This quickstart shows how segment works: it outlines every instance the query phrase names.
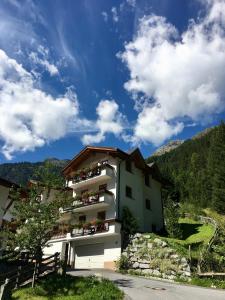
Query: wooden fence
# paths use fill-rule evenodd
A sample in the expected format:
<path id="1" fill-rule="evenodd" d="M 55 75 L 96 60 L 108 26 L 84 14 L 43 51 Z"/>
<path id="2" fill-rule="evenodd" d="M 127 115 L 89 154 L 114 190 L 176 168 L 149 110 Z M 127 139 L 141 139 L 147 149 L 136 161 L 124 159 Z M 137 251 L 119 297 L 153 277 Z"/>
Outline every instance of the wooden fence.
<path id="1" fill-rule="evenodd" d="M 44 258 L 39 261 L 35 260 L 31 258 L 28 259 L 27 264 L 22 264 L 17 267 L 17 269 L 7 273 L 0 274 L 0 287 L 1 285 L 0 294 L 0 300 L 5 300 L 9 299 L 9 296 L 12 290 L 31 282 L 33 287 L 35 283 L 39 278 L 44 276 L 53 272 L 57 272 L 60 265 L 60 253 L 55 253 L 54 255 Z"/>

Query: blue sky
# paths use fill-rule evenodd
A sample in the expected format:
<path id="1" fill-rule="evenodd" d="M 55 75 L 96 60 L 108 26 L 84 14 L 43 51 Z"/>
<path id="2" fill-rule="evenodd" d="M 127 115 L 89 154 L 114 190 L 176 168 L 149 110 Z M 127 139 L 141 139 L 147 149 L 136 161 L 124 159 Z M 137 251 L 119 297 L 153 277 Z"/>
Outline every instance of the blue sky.
<path id="1" fill-rule="evenodd" d="M 87 144 L 104 145 L 118 147 L 124 150 L 139 146 L 145 157 L 149 156 L 156 148 L 172 139 L 186 139 L 205 128 L 219 123 L 224 117 L 225 41 L 224 37 L 225 19 L 225 0 L 123 0 L 119 1 L 101 0 L 38 0 L 1 0 L 0 5 L 0 163 L 22 161 L 40 161 L 48 157 L 71 158 Z"/>

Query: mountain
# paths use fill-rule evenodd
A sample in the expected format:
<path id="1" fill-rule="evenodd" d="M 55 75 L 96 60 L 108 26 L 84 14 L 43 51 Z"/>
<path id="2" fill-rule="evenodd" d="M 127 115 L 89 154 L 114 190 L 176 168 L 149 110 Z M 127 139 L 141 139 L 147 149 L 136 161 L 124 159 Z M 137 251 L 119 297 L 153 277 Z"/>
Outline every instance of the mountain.
<path id="1" fill-rule="evenodd" d="M 55 171 L 59 174 L 59 177 L 61 175 L 61 171 L 64 167 L 69 161 L 70 160 L 60 160 L 56 158 L 49 158 L 42 162 L 31 163 L 31 162 L 9 163 L 0 164 L 0 177 L 9 180 L 23 186 L 25 186 L 30 178 L 31 180 L 39 167 L 44 166 L 45 163 L 48 162 L 52 163 L 55 167 Z"/>
<path id="2" fill-rule="evenodd" d="M 152 156 L 147 159 L 147 163 L 156 162 L 163 177 L 169 180 L 173 185 L 173 190 L 178 196 L 180 202 L 187 202 L 199 207 L 211 207 L 219 212 L 225 213 L 225 141 L 225 125 L 223 122 L 218 126 L 205 130 L 192 138 L 183 142 L 176 148 L 159 156 Z"/>
<path id="3" fill-rule="evenodd" d="M 168 141 L 170 142 L 166 144 L 157 149 L 152 155 L 153 156 L 160 156 L 171 151 L 175 149 L 184 143 L 185 140 L 171 140 L 173 141 Z M 198 133 L 191 138 L 191 140 L 193 140 L 201 138 L 210 133 L 211 129 L 212 131 L 214 127 L 210 127 L 212 128 L 208 128 Z"/>
<path id="4" fill-rule="evenodd" d="M 155 151 L 152 155 L 153 156 L 160 156 L 164 154 L 173 150 L 181 145 L 184 141 L 185 140 L 174 140 L 172 141 L 171 141 L 167 144 L 162 146 Z"/>

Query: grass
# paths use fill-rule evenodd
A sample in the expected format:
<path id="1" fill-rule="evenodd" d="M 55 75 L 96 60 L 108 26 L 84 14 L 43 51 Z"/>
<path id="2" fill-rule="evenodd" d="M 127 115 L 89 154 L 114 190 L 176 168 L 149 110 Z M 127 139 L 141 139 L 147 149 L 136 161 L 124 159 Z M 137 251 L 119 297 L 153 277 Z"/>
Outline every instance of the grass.
<path id="1" fill-rule="evenodd" d="M 186 244 L 190 244 L 199 243 L 207 244 L 210 240 L 214 233 L 214 226 L 210 224 L 203 224 L 193 220 L 189 218 L 180 218 L 179 223 L 180 223 L 183 234 L 183 240 L 184 240 Z"/>
<path id="2" fill-rule="evenodd" d="M 209 224 L 204 224 L 189 218 L 180 218 L 179 223 L 181 227 L 182 233 L 182 239 L 171 238 L 163 236 L 159 236 L 155 234 L 146 234 L 152 236 L 152 238 L 157 237 L 167 242 L 169 246 L 175 250 L 181 255 L 189 258 L 189 244 L 191 247 L 191 258 L 195 260 L 199 258 L 200 251 L 204 245 L 207 245 L 214 233 L 215 229 L 213 225 Z"/>
<path id="3" fill-rule="evenodd" d="M 179 278 L 175 281 L 187 284 L 199 286 L 203 287 L 216 288 L 225 289 L 225 280 L 221 280 L 212 278 L 205 278 L 193 277 L 190 282 L 183 281 Z"/>
<path id="4" fill-rule="evenodd" d="M 108 280 L 104 279 L 100 280 L 94 277 L 75 277 L 68 275 L 64 277 L 58 274 L 52 275 L 41 280 L 34 288 L 28 287 L 23 288 L 19 289 L 13 293 L 12 298 L 14 300 L 123 300 L 123 294 L 113 283 Z"/>
<path id="5" fill-rule="evenodd" d="M 194 259 L 198 259 L 201 248 L 209 242 L 213 235 L 215 230 L 213 225 L 209 224 L 205 224 L 199 223 L 200 222 L 189 218 L 180 218 L 179 223 L 181 227 L 182 233 L 182 239 L 169 238 L 165 238 L 169 245 L 179 252 L 181 255 L 188 256 L 188 250 L 189 244 L 191 247 L 191 257 Z"/>

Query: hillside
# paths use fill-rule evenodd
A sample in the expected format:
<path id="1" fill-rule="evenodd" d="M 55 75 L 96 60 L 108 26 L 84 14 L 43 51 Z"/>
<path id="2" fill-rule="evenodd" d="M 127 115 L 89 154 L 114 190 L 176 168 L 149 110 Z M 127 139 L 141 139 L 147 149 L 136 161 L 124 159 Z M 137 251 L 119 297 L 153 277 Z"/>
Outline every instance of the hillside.
<path id="1" fill-rule="evenodd" d="M 60 175 L 61 171 L 66 164 L 67 164 L 69 160 L 61 160 L 54 158 L 50 158 L 42 162 L 38 162 L 34 163 L 29 162 L 11 163 L 0 164 L 0 177 L 7 179 L 20 185 L 25 186 L 28 180 L 32 178 L 39 167 L 44 166 L 45 162 L 51 162 L 55 167 L 55 171 Z"/>
<path id="2" fill-rule="evenodd" d="M 162 174 L 174 184 L 173 191 L 177 193 L 181 202 L 187 202 L 195 205 L 195 207 L 211 207 L 219 212 L 225 213 L 225 124 L 221 122 L 221 125 L 199 134 L 191 139 L 186 141 L 173 150 L 160 156 L 152 156 L 147 159 L 148 163 L 153 161 L 157 163 Z"/>
<path id="3" fill-rule="evenodd" d="M 153 156 L 160 156 L 175 149 L 181 145 L 184 141 L 185 140 L 173 140 L 171 141 L 167 144 L 162 146 L 155 151 L 152 155 Z"/>

